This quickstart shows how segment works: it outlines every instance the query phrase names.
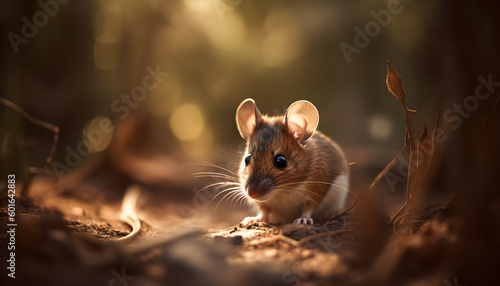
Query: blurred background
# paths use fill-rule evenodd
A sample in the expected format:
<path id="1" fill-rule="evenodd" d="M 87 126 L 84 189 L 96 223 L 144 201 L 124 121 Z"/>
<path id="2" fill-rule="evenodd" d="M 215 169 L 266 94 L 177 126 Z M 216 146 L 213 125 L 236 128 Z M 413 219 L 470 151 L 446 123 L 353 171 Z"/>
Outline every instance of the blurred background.
<path id="1" fill-rule="evenodd" d="M 16 174 L 17 255 L 21 285 L 112 285 L 121 270 L 137 278 L 134 285 L 199 285 L 211 280 L 213 285 L 257 284 L 266 286 L 318 278 L 354 285 L 376 285 L 366 281 L 383 281 L 379 285 L 443 285 L 497 282 L 499 211 L 500 114 L 498 110 L 500 89 L 500 1 L 372 0 L 257 1 L 245 0 L 8 0 L 0 2 L 0 219 L 7 220 L 7 174 Z M 212 188 L 202 189 L 222 178 L 197 178 L 192 174 L 205 171 L 225 174 L 222 179 L 237 180 L 230 172 L 236 170 L 245 147 L 235 125 L 235 109 L 244 98 L 254 98 L 261 112 L 279 116 L 296 100 L 309 100 L 320 110 L 319 129 L 339 143 L 351 165 L 351 192 L 365 192 L 374 178 L 404 147 L 405 123 L 402 105 L 386 88 L 386 60 L 394 65 L 402 78 L 408 107 L 419 111 L 410 117 L 415 140 L 426 127 L 431 136 L 438 129 L 433 159 L 423 190 L 433 219 L 414 221 L 425 226 L 405 240 L 388 241 L 386 234 L 399 238 L 397 220 L 390 226 L 387 219 L 404 203 L 408 151 L 373 190 L 384 199 L 360 203 L 356 211 L 332 222 L 334 226 L 314 226 L 317 231 L 352 232 L 351 215 L 361 215 L 360 241 L 345 235 L 341 247 L 322 250 L 323 242 L 307 241 L 312 233 L 303 233 L 266 226 L 249 230 L 233 227 L 252 211 Z M 127 189 L 142 190 L 136 202 L 142 228 L 132 246 L 113 241 L 130 233 L 130 228 L 119 219 L 121 203 Z M 198 225 L 216 241 L 218 237 L 232 245 L 208 244 L 207 239 L 187 239 L 182 232 L 190 225 Z M 243 244 L 243 236 L 268 237 L 270 231 L 277 230 L 283 241 Z M 292 267 L 275 271 L 275 267 L 302 264 L 306 276 L 286 277 Z M 5 238 L 7 223 L 0 223 L 0 241 Z M 149 238 L 165 239 L 158 248 Z M 381 203 L 385 216 L 374 215 Z M 5 245 L 0 247 L 0 256 L 8 255 Z M 273 283 L 255 282 L 270 276 Z"/>
<path id="2" fill-rule="evenodd" d="M 498 50 L 499 36 L 498 3 L 493 1 L 265 1 L 232 0 L 134 1 L 103 0 L 99 1 L 1 1 L 0 16 L 2 40 L 0 60 L 0 96 L 18 105 L 30 115 L 59 128 L 59 142 L 48 170 L 60 178 L 73 172 L 90 159 L 99 156 L 117 170 L 118 178 L 168 186 L 189 172 L 178 166 L 206 161 L 234 170 L 239 162 L 243 145 L 234 120 L 236 107 L 245 97 L 255 98 L 261 112 L 273 115 L 282 114 L 288 105 L 297 100 L 306 99 L 316 105 L 320 114 L 319 130 L 330 136 L 343 147 L 352 166 L 352 188 L 365 189 L 374 177 L 402 148 L 405 128 L 401 104 L 388 92 L 385 84 L 386 60 L 390 60 L 402 76 L 407 95 L 407 105 L 419 113 L 412 118 L 416 136 L 422 131 L 425 124 L 432 131 L 441 110 L 440 125 L 451 138 L 440 145 L 433 186 L 438 191 L 466 188 L 458 179 L 477 175 L 486 186 L 493 186 L 495 177 L 486 175 L 499 170 L 490 158 L 498 158 L 497 91 L 487 100 L 481 101 L 477 110 L 455 131 L 449 127 L 455 122 L 443 120 L 443 112 L 462 102 L 466 96 L 474 95 L 479 76 L 500 80 Z M 0 106 L 2 176 L 14 172 L 20 177 L 28 176 L 27 166 L 43 168 L 53 144 L 53 132 L 36 125 L 6 106 Z M 395 194 L 402 195 L 403 184 L 397 184 Z M 384 192 L 392 193 L 383 180 Z M 479 168 L 471 175 L 471 165 Z"/>

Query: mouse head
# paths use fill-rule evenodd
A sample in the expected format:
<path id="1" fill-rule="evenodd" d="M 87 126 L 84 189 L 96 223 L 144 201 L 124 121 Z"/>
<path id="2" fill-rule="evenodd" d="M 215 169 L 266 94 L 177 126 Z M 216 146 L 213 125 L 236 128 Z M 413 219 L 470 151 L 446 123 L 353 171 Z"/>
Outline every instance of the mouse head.
<path id="1" fill-rule="evenodd" d="M 306 146 L 308 140 L 314 133 L 318 125 L 319 115 L 314 105 L 307 101 L 297 101 L 289 106 L 284 116 L 263 116 L 258 109 L 253 99 L 246 99 L 239 105 L 236 115 L 237 126 L 241 136 L 247 141 L 245 154 L 240 165 L 239 175 L 242 188 L 249 197 L 258 201 L 265 201 L 274 194 L 278 196 L 286 186 L 293 187 L 293 184 L 305 180 L 309 171 L 309 166 L 312 162 L 312 158 Z"/>

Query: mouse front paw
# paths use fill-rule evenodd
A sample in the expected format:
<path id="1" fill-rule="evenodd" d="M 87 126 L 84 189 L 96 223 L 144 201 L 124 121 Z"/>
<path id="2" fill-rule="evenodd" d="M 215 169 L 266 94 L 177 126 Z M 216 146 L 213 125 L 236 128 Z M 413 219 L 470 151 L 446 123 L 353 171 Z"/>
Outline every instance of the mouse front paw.
<path id="1" fill-rule="evenodd" d="M 246 217 L 245 219 L 241 220 L 243 221 L 239 224 L 244 226 L 249 225 L 255 223 L 261 222 L 265 222 L 262 217 L 263 216 L 257 216 L 255 217 Z"/>
<path id="2" fill-rule="evenodd" d="M 302 218 L 298 218 L 292 223 L 294 224 L 298 224 L 313 225 L 314 223 L 313 224 L 313 219 L 311 218 L 304 217 Z"/>

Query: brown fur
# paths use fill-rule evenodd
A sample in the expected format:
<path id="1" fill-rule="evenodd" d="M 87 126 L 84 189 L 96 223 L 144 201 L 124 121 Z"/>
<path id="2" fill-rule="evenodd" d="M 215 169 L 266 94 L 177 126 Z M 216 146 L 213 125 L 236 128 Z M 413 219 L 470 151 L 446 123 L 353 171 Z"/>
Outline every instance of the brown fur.
<path id="1" fill-rule="evenodd" d="M 329 138 L 317 130 L 310 139 L 301 143 L 295 138 L 292 132 L 285 123 L 284 116 L 269 117 L 264 115 L 262 121 L 255 128 L 247 143 L 247 152 L 243 158 L 239 173 L 243 189 L 253 188 L 258 190 L 258 196 L 254 201 L 260 209 L 269 209 L 272 215 L 276 217 L 275 222 L 290 222 L 299 217 L 304 210 L 311 210 L 321 204 L 331 186 L 327 184 L 309 183 L 302 183 L 309 181 L 332 183 L 340 174 L 348 172 L 347 163 L 339 146 Z M 274 166 L 274 157 L 279 154 L 285 155 L 288 165 L 284 170 Z M 245 167 L 244 158 L 248 154 L 252 154 L 250 164 Z"/>

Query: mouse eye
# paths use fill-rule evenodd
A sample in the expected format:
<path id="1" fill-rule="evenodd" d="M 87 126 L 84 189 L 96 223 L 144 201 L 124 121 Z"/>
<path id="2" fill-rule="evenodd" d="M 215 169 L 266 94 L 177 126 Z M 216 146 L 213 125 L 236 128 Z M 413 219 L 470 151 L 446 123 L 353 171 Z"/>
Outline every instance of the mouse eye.
<path id="1" fill-rule="evenodd" d="M 287 162 L 286 158 L 282 155 L 277 155 L 274 160 L 274 165 L 279 168 L 286 168 L 287 166 Z"/>
<path id="2" fill-rule="evenodd" d="M 246 156 L 244 160 L 246 166 L 248 166 L 251 160 L 251 154 L 250 154 L 246 155 Z"/>

